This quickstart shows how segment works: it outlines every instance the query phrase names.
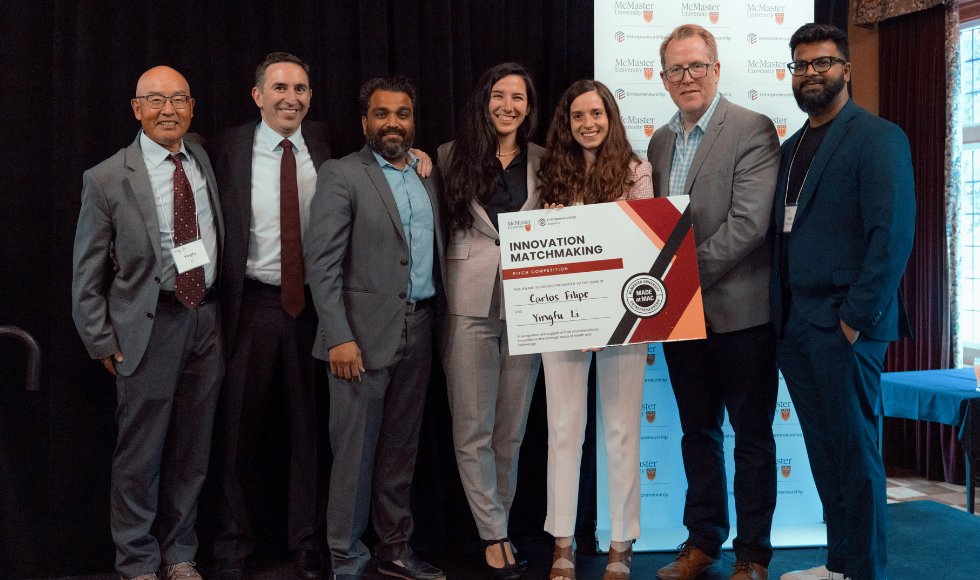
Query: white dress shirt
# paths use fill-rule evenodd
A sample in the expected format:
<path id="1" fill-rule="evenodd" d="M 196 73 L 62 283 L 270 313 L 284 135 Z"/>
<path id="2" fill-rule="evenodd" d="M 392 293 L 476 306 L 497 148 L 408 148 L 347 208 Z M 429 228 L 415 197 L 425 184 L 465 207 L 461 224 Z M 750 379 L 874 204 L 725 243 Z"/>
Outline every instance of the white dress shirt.
<path id="1" fill-rule="evenodd" d="M 284 138 L 261 120 L 255 130 L 252 149 L 251 216 L 248 255 L 246 265 L 246 276 L 271 285 L 281 286 L 280 176 L 280 167 L 283 150 L 280 144 Z M 316 187 L 317 172 L 300 128 L 289 139 L 292 144 L 296 161 L 301 231 L 301 235 L 308 227 L 310 206 Z"/>
<path id="2" fill-rule="evenodd" d="M 168 158 L 172 153 L 151 139 L 141 131 L 140 138 L 140 145 L 146 167 L 149 174 L 156 205 L 162 254 L 161 275 L 161 290 L 173 291 L 175 287 L 176 272 L 175 265 L 171 252 L 174 246 L 173 174 L 176 166 Z M 187 150 L 182 140 L 179 153 L 184 170 L 194 194 L 198 223 L 199 238 L 202 239 L 210 262 L 204 266 L 206 284 L 210 286 L 215 283 L 217 252 L 217 244 L 214 218 L 210 205 L 206 179 L 199 164 Z"/>

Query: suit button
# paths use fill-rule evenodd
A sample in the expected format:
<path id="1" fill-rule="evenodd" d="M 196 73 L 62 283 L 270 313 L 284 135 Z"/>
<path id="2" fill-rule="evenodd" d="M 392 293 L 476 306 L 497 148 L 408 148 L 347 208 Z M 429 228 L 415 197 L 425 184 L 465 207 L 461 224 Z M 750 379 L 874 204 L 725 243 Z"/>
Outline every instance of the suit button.
<path id="1" fill-rule="evenodd" d="M 408 264 L 408 260 L 406 259 L 402 259 L 400 262 L 403 266 Z"/>
<path id="2" fill-rule="evenodd" d="M 401 299 L 405 299 L 407 295 L 406 292 L 401 292 L 400 294 L 399 292 L 399 296 Z"/>
<path id="3" fill-rule="evenodd" d="M 496 246 L 500 246 L 500 241 L 501 240 L 497 239 L 495 241 Z"/>
<path id="4" fill-rule="evenodd" d="M 158 277 L 156 277 L 155 276 L 154 281 L 159 284 L 161 281 L 162 280 Z"/>
<path id="5" fill-rule="evenodd" d="M 148 319 L 153 319 L 153 314 L 151 313 L 147 313 L 146 315 Z"/>

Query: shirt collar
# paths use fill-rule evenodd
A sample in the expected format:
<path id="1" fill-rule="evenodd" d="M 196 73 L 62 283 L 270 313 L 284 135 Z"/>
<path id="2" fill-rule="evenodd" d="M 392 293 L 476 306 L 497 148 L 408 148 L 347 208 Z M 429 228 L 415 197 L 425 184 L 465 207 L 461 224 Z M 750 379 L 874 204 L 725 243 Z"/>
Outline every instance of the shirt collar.
<path id="1" fill-rule="evenodd" d="M 140 134 L 140 145 L 143 156 L 148 161 L 155 167 L 163 163 L 173 153 L 149 138 L 141 129 Z M 183 160 L 189 160 L 190 156 L 185 147 L 183 140 L 181 138 L 179 153 L 183 155 Z"/>
<path id="2" fill-rule="evenodd" d="M 284 137 L 269 126 L 264 120 L 260 120 L 258 127 L 258 131 L 260 136 L 272 152 L 278 148 L 281 148 L 281 143 Z M 290 137 L 286 138 L 292 143 L 294 152 L 303 151 L 305 148 L 305 141 L 302 136 L 302 125 Z"/>
<path id="3" fill-rule="evenodd" d="M 372 149 L 373 154 L 381 167 L 391 166 L 393 168 L 400 171 L 404 171 L 405 170 L 400 170 Z M 410 150 L 407 154 L 407 164 L 406 169 L 409 168 L 414 169 L 419 160 Z"/>
<path id="4" fill-rule="evenodd" d="M 708 108 L 695 125 L 695 128 L 700 128 L 702 133 L 706 132 L 707 126 L 720 100 L 721 94 L 722 93 L 718 92 L 711 103 Z M 668 128 L 675 132 L 678 136 L 682 136 L 684 132 L 684 125 L 679 109 L 668 123 Z"/>

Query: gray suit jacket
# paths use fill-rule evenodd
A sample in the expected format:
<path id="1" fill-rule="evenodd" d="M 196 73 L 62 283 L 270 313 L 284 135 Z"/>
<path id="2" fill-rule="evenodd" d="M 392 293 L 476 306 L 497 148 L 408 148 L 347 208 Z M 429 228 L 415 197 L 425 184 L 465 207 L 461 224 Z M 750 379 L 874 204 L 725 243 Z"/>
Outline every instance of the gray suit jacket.
<path id="1" fill-rule="evenodd" d="M 95 360 L 121 351 L 125 360 L 116 367 L 118 373 L 128 377 L 139 365 L 148 343 L 159 298 L 162 256 L 157 210 L 150 180 L 137 136 L 132 144 L 84 173 L 80 210 L 73 252 L 72 312 L 76 327 L 89 354 Z M 199 135 L 188 134 L 183 137 L 186 148 L 200 164 L 207 181 L 209 197 L 215 221 L 219 258 L 223 248 L 224 225 L 214 175 Z M 221 271 L 219 259 L 216 270 Z"/>
<path id="2" fill-rule="evenodd" d="M 404 323 L 410 254 L 395 199 L 381 168 L 369 147 L 365 146 L 360 151 L 323 164 L 318 173 L 316 192 L 311 205 L 310 224 L 303 241 L 305 265 L 319 319 L 318 334 L 312 355 L 318 359 L 329 360 L 329 348 L 353 340 L 358 344 L 365 369 L 375 370 L 385 367 L 394 357 Z M 436 243 L 434 264 L 442 272 L 443 236 L 436 170 L 431 176 L 422 180 L 432 205 Z"/>
<path id="3" fill-rule="evenodd" d="M 692 162 L 683 191 L 690 197 L 706 324 L 715 332 L 732 332 L 769 322 L 768 283 L 772 246 L 767 234 L 772 214 L 773 194 L 780 163 L 778 138 L 774 125 L 768 117 L 731 103 L 722 95 Z M 655 132 L 650 142 L 647 155 L 653 169 L 653 183 L 656 197 L 668 197 L 676 134 L 665 125 Z"/>
<path id="4" fill-rule="evenodd" d="M 499 235 L 484 208 L 474 198 L 469 210 L 473 217 L 473 227 L 466 230 L 453 232 L 448 242 L 446 257 L 445 280 L 449 314 L 480 318 L 485 318 L 489 316 L 495 278 L 500 269 L 500 256 Z M 527 180 L 528 198 L 519 211 L 539 209 L 539 179 L 537 174 L 544 149 L 530 142 L 528 149 Z M 440 146 L 437 152 L 440 170 L 444 171 L 450 157 L 453 141 Z M 499 318 L 505 319 L 504 303 L 501 296 Z"/>

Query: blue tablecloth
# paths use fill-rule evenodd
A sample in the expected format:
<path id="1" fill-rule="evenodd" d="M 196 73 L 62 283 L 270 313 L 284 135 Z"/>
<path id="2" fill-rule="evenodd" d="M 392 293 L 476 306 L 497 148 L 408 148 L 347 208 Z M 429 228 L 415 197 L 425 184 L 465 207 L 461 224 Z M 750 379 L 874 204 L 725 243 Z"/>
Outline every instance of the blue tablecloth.
<path id="1" fill-rule="evenodd" d="M 966 453 L 972 456 L 973 451 L 980 450 L 980 393 L 974 370 L 970 368 L 959 369 L 882 373 L 881 393 L 884 416 L 932 421 L 959 427 L 958 437 Z"/>

